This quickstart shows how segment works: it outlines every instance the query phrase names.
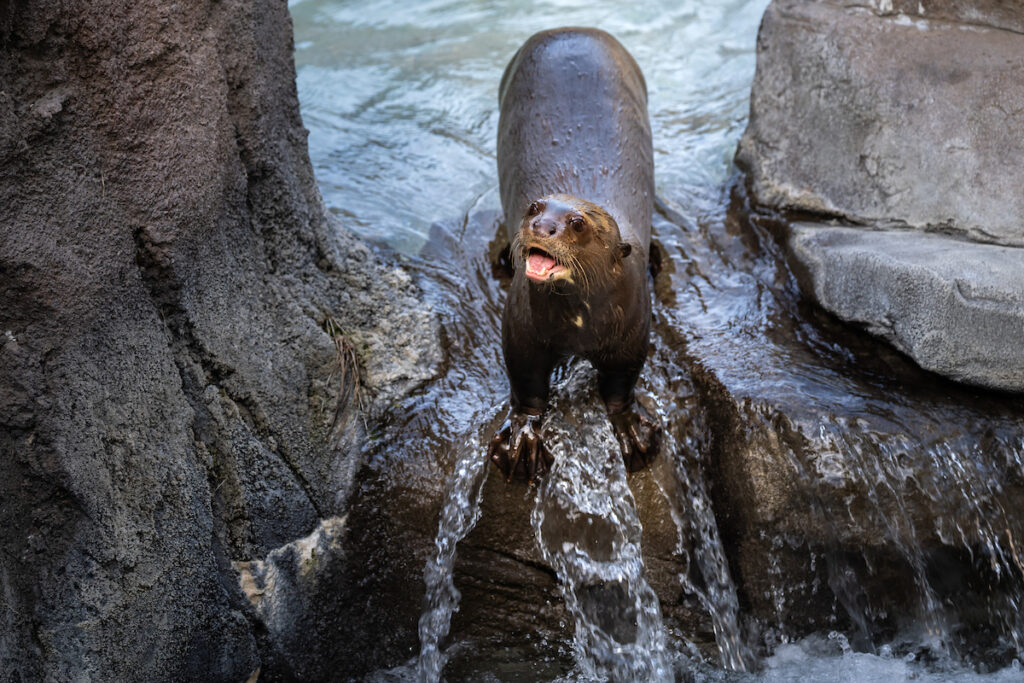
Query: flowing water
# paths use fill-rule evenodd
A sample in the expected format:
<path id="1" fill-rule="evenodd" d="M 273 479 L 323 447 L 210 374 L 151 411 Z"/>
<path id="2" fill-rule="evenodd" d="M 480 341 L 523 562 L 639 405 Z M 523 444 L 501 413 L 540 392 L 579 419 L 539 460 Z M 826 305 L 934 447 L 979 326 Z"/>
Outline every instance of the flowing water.
<path id="1" fill-rule="evenodd" d="M 1020 680 L 1024 564 L 1018 550 L 1024 536 L 1024 405 L 1019 399 L 973 391 L 929 376 L 877 341 L 835 322 L 802 299 L 774 239 L 779 218 L 753 215 L 731 160 L 747 114 L 757 24 L 768 0 L 619 3 L 599 0 L 389 1 L 293 0 L 299 95 L 312 159 L 327 208 L 355 231 L 400 253 L 443 322 L 446 361 L 440 377 L 376 422 L 349 516 L 351 616 L 336 629 L 339 678 L 394 680 Z M 501 242 L 495 154 L 498 81 L 509 58 L 530 33 L 559 25 L 594 25 L 613 32 L 641 64 L 649 87 L 658 198 L 653 234 L 667 265 L 655 282 L 653 346 L 638 392 L 667 428 L 663 454 L 648 471 L 626 476 L 585 363 L 561 367 L 545 429 L 557 459 L 553 470 L 537 487 L 503 483 L 483 460 L 484 442 L 508 405 L 498 330 L 505 289 L 490 267 Z"/>
<path id="2" fill-rule="evenodd" d="M 641 549 L 641 524 L 621 459 L 606 457 L 617 450 L 617 443 L 594 397 L 581 406 L 579 397 L 586 397 L 594 383 L 593 372 L 578 363 L 564 385 L 558 388 L 544 429 L 557 463 L 539 489 L 530 520 L 544 561 L 556 570 L 567 609 L 573 615 L 575 675 L 588 680 L 623 680 L 672 681 L 673 673 L 666 649 L 666 638 L 657 597 L 646 580 Z"/>

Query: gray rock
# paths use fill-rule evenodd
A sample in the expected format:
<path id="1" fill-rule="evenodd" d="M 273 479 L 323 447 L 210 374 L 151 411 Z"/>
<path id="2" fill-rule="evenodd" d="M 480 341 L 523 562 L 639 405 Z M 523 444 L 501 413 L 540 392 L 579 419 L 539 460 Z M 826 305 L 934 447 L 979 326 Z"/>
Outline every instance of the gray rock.
<path id="1" fill-rule="evenodd" d="M 1003 29 L 1024 33 L 1024 14 L 1020 10 L 1020 5 L 1013 0 L 870 0 L 866 2 L 858 2 L 854 0 L 844 0 L 840 3 L 833 0 L 832 4 L 840 4 L 846 7 L 861 7 L 870 9 L 880 16 L 901 14 L 933 20 L 943 20 Z"/>
<path id="2" fill-rule="evenodd" d="M 265 559 L 237 562 L 232 565 L 238 573 L 241 587 L 267 631 L 267 638 L 277 662 L 264 655 L 264 661 L 271 659 L 271 671 L 279 676 L 285 673 L 305 679 L 325 680 L 330 677 L 325 671 L 316 668 L 317 661 L 301 655 L 316 649 L 313 644 L 331 640 L 329 636 L 318 628 L 318 618 L 324 605 L 332 603 L 332 595 L 347 564 L 342 540 L 345 530 L 345 517 L 333 517 L 322 521 L 310 535 L 284 545 L 270 552 Z"/>
<path id="3" fill-rule="evenodd" d="M 846 320 L 861 324 L 915 359 L 922 367 L 964 382 L 1006 390 L 1024 391 L 1024 355 L 1021 348 L 1024 332 L 1024 249 L 974 243 L 912 231 L 871 231 L 798 222 L 792 226 L 788 243 L 798 267 L 807 277 L 807 287 L 819 304 Z"/>
<path id="4" fill-rule="evenodd" d="M 960 2 L 934 19 L 892 13 L 892 2 L 874 4 L 889 11 L 883 16 L 852 2 L 807 2 L 800 0 L 775 0 L 765 13 L 758 39 L 758 66 L 752 91 L 750 121 L 739 147 L 737 161 L 749 171 L 757 201 L 771 207 L 828 214 L 858 223 L 940 230 L 999 244 L 1024 246 L 1024 166 L 1024 139 L 1016 133 L 1024 126 L 1024 35 L 1013 29 L 1024 13 L 995 2 L 991 24 L 1009 27 L 1005 30 L 982 25 L 984 6 L 970 11 Z M 972 24 L 958 23 L 945 18 L 970 18 Z"/>
<path id="5" fill-rule="evenodd" d="M 157 2 L 10 6 L 0 13 L 0 375 L 0 445 L 6 469 L 0 485 L 0 664 L 4 680 L 244 680 L 261 665 L 251 610 L 229 562 L 252 559 L 304 535 L 346 506 L 366 418 L 378 413 L 434 373 L 439 358 L 438 325 L 410 276 L 326 219 L 309 162 L 296 94 L 291 23 L 284 4 L 226 1 L 169 8 Z M 347 391 L 340 384 L 339 360 L 346 367 Z"/>
<path id="6" fill-rule="evenodd" d="M 776 0 L 767 10 L 759 33 L 757 71 L 752 91 L 750 122 L 738 149 L 736 162 L 748 171 L 756 203 L 777 210 L 822 214 L 874 231 L 860 235 L 825 226 L 800 225 L 787 232 L 788 248 L 802 273 L 801 284 L 824 308 L 885 338 L 928 369 L 963 382 L 1013 391 L 1024 391 L 1024 349 L 1018 343 L 1024 311 L 1019 275 L 1024 243 L 1024 175 L 1024 138 L 1017 134 L 1024 123 L 1024 10 L 1005 2 L 918 3 L 901 0 L 863 4 L 839 0 L 815 2 Z"/>

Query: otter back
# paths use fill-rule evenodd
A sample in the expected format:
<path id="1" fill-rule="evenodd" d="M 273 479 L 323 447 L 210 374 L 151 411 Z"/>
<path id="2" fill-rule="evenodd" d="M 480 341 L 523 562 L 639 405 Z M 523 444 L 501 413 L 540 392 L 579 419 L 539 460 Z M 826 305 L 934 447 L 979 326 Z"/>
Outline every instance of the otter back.
<path id="1" fill-rule="evenodd" d="M 653 199 L 653 157 L 645 81 L 635 61 L 616 39 L 604 31 L 586 28 L 561 28 L 534 34 L 517 52 L 506 69 L 500 85 L 500 112 L 497 155 L 502 206 L 511 239 L 529 203 L 542 196 L 559 193 L 576 196 L 604 207 L 618 223 L 623 238 L 647 258 Z"/>

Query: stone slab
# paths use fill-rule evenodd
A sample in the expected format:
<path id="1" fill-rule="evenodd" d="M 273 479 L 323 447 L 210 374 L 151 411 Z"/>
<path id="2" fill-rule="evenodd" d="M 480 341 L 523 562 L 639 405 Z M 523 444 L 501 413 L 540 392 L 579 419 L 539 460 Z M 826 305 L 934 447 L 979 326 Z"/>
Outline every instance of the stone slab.
<path id="1" fill-rule="evenodd" d="M 906 230 L 875 231 L 810 223 L 793 224 L 787 243 L 798 270 L 802 271 L 805 291 L 811 292 L 818 303 L 844 320 L 864 325 L 870 331 L 883 337 L 927 369 L 967 383 L 1011 391 L 1024 390 L 1024 249 L 968 242 L 946 236 Z"/>

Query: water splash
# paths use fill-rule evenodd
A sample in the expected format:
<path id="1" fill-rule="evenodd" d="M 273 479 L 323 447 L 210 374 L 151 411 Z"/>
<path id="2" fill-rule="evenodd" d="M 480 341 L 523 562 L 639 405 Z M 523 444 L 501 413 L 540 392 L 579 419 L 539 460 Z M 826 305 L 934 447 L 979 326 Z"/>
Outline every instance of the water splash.
<path id="1" fill-rule="evenodd" d="M 918 610 L 926 646 L 941 656 L 950 655 L 951 645 L 948 625 L 950 620 L 928 578 L 924 553 L 918 530 L 911 515 L 904 484 L 912 474 L 899 464 L 896 453 L 905 451 L 911 444 L 903 437 L 898 437 L 890 447 L 883 446 L 884 442 L 877 442 L 868 451 L 866 441 L 847 428 L 837 424 L 822 424 L 819 433 L 824 451 L 839 449 L 842 464 L 848 475 L 865 487 L 872 519 L 883 529 L 886 536 L 898 550 L 912 570 L 919 603 Z"/>
<path id="2" fill-rule="evenodd" d="M 756 659 L 746 643 L 740 623 L 740 609 L 735 585 L 732 580 L 701 470 L 697 467 L 691 444 L 687 444 L 681 451 L 669 430 L 665 435 L 662 454 L 654 472 L 654 476 L 677 529 L 677 553 L 688 558 L 696 566 L 700 584 L 693 579 L 688 571 L 680 572 L 679 578 L 684 590 L 697 596 L 711 619 L 722 667 L 728 670 L 740 672 L 749 671 L 756 666 Z M 690 467 L 696 470 L 691 474 Z"/>
<path id="3" fill-rule="evenodd" d="M 573 647 L 576 663 L 575 680 L 650 681 L 674 681 L 658 599 L 644 577 L 644 565 L 641 552 L 641 527 L 632 493 L 627 483 L 619 448 L 602 410 L 593 401 L 574 407 L 572 402 L 556 400 L 545 427 L 556 464 L 539 488 L 531 521 L 543 558 L 558 574 L 566 607 L 575 620 Z M 584 396 L 593 374 L 589 367 L 579 365 L 571 371 L 563 395 Z"/>
<path id="4" fill-rule="evenodd" d="M 658 416 L 664 428 L 662 453 L 652 466 L 652 474 L 676 528 L 676 552 L 684 566 L 678 577 L 683 590 L 696 597 L 710 618 L 722 667 L 729 671 L 745 672 L 757 669 L 757 660 L 749 646 L 740 621 L 739 598 L 730 571 L 707 488 L 703 457 L 709 450 L 709 430 L 706 424 L 706 408 L 695 403 L 695 391 L 685 357 L 685 342 L 671 329 L 662 323 L 672 315 L 670 307 L 656 297 L 653 308 L 657 321 L 652 338 L 654 353 L 642 378 L 638 392 Z"/>
<path id="5" fill-rule="evenodd" d="M 891 545 L 899 549 L 913 569 L 920 598 L 921 622 L 934 650 L 955 652 L 954 629 L 962 620 L 960 607 L 943 600 L 932 584 L 937 548 L 961 549 L 1002 588 L 989 596 L 988 623 L 999 629 L 1016 656 L 1021 654 L 1022 619 L 1019 607 L 1024 596 L 1023 567 L 1015 540 L 1023 531 L 1020 520 L 1006 511 L 1015 505 L 1003 483 L 1018 480 L 1023 474 L 1020 443 L 992 437 L 979 439 L 971 435 L 941 436 L 929 443 L 900 434 L 872 434 L 862 425 L 849 426 L 842 420 L 829 420 L 820 427 L 819 440 L 843 453 L 844 475 L 864 488 L 871 503 L 869 519 L 884 530 Z"/>
<path id="6" fill-rule="evenodd" d="M 416 670 L 416 679 L 422 683 L 432 683 L 439 681 L 447 658 L 441 650 L 441 642 L 448 635 L 452 614 L 457 611 L 461 595 L 454 584 L 453 573 L 457 544 L 473 529 L 480 517 L 482 493 L 488 470 L 479 438 L 475 434 L 463 440 L 447 500 L 441 514 L 435 543 L 436 553 L 428 562 L 424 572 L 426 608 L 420 618 L 418 628 L 421 648 Z"/>

